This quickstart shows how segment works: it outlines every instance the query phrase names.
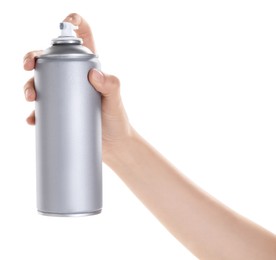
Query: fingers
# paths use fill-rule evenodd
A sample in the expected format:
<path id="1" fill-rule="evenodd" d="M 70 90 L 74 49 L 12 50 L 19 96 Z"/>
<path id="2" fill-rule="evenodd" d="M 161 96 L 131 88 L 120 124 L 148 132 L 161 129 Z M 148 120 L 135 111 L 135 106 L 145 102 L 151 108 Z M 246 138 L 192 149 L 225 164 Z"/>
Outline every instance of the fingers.
<path id="1" fill-rule="evenodd" d="M 83 39 L 83 45 L 90 49 L 94 54 L 96 54 L 96 50 L 94 41 L 93 37 L 92 32 L 88 23 L 79 15 L 75 13 L 73 13 L 69 15 L 63 20 L 66 22 L 70 22 L 76 26 L 78 26 L 78 29 L 76 30 L 75 31 L 78 37 Z"/>
<path id="2" fill-rule="evenodd" d="M 82 38 L 83 40 L 83 45 L 90 49 L 93 53 L 96 53 L 96 50 L 94 41 L 92 33 L 90 27 L 86 21 L 79 15 L 75 13 L 73 13 L 66 17 L 64 21 L 70 22 L 79 27 L 76 31 L 77 37 Z M 24 65 L 23 66 L 25 70 L 30 71 L 34 69 L 35 67 L 35 58 L 43 53 L 43 51 L 34 51 L 27 53 L 24 57 Z M 34 79 L 32 78 L 25 84 L 24 89 L 25 97 L 27 101 L 34 101 L 36 98 L 36 94 L 34 84 Z M 28 124 L 33 125 L 35 124 L 35 113 L 34 110 L 26 120 Z M 110 91 L 106 92 L 109 93 Z"/>
<path id="3" fill-rule="evenodd" d="M 33 125 L 35 125 L 35 111 L 32 111 L 32 112 L 26 120 L 28 124 Z"/>
<path id="4" fill-rule="evenodd" d="M 34 51 L 27 53 L 24 57 L 23 62 L 23 66 L 25 70 L 30 71 L 34 69 L 35 65 L 35 57 L 36 57 L 42 54 L 44 52 L 40 50 L 38 51 Z"/>
<path id="5" fill-rule="evenodd" d="M 25 70 L 29 71 L 34 69 L 35 65 L 35 58 L 43 53 L 42 51 L 35 51 L 27 53 L 24 57 L 23 62 L 24 65 L 23 66 Z M 34 101 L 36 98 L 36 94 L 34 84 L 34 77 L 27 81 L 27 82 L 24 86 L 24 91 L 25 97 L 27 101 Z M 35 124 L 35 111 L 33 111 L 26 120 L 28 124 L 33 125 Z"/>
<path id="6" fill-rule="evenodd" d="M 26 100 L 30 102 L 35 100 L 36 98 L 36 94 L 34 84 L 34 78 L 31 78 L 31 79 L 27 81 L 27 82 L 24 86 L 24 92 Z"/>

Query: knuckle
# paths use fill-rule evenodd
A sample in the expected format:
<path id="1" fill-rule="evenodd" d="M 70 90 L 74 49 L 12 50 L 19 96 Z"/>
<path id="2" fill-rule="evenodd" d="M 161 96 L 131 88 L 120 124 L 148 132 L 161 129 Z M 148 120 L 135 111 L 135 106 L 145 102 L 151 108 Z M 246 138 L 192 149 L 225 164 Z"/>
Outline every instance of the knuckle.
<path id="1" fill-rule="evenodd" d="M 120 80 L 115 76 L 111 75 L 110 78 L 110 83 L 111 87 L 115 90 L 119 90 L 120 88 Z"/>
<path id="2" fill-rule="evenodd" d="M 43 53 L 42 52 L 41 50 L 39 51 L 31 51 L 29 52 L 25 55 L 23 60 L 29 59 L 33 59 L 39 55 Z"/>

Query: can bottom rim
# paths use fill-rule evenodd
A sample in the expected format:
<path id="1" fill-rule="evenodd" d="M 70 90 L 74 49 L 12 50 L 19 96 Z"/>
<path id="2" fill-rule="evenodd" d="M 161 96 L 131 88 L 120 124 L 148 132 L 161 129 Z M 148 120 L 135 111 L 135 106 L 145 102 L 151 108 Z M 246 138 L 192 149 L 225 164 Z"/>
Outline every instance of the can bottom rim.
<path id="1" fill-rule="evenodd" d="M 38 209 L 38 213 L 41 215 L 47 216 L 60 217 L 82 217 L 87 216 L 96 215 L 100 213 L 101 213 L 102 209 L 101 209 L 91 212 L 72 213 L 59 213 L 47 212 L 39 211 Z"/>

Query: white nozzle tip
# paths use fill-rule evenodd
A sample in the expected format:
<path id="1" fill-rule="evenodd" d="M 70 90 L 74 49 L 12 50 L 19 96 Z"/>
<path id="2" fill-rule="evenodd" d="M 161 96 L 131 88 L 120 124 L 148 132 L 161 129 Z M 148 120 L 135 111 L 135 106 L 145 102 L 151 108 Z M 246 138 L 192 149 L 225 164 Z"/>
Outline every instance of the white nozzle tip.
<path id="1" fill-rule="evenodd" d="M 68 22 L 63 22 L 61 23 L 60 24 L 61 36 L 70 37 L 74 37 L 75 35 L 75 34 L 74 30 L 79 28 Z"/>

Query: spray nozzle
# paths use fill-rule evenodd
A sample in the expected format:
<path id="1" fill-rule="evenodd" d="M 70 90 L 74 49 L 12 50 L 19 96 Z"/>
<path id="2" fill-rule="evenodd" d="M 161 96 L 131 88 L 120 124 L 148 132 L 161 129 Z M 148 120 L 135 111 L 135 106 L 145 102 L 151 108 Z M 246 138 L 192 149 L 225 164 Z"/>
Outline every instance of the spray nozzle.
<path id="1" fill-rule="evenodd" d="M 73 31 L 79 28 L 68 22 L 61 22 L 60 25 L 61 35 L 58 37 L 52 40 L 52 44 L 55 45 L 67 45 L 69 44 L 78 45 L 82 44 L 82 40 L 79 38 L 77 38 L 75 32 Z"/>
<path id="2" fill-rule="evenodd" d="M 60 24 L 61 36 L 64 37 L 74 37 L 75 35 L 75 34 L 74 30 L 78 29 L 78 26 L 74 26 L 74 25 L 68 22 L 63 22 L 61 23 Z"/>

